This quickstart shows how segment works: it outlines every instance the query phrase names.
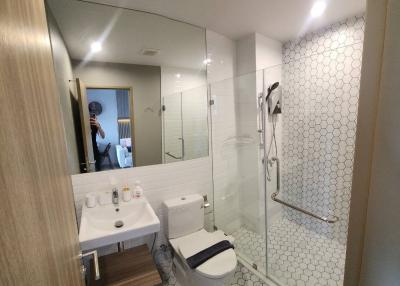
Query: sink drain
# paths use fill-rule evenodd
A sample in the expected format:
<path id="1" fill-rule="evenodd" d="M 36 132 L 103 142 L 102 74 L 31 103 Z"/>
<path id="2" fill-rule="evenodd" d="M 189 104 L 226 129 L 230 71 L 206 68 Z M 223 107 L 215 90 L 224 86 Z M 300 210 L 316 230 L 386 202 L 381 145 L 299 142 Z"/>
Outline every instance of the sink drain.
<path id="1" fill-rule="evenodd" d="M 121 220 L 117 221 L 116 221 L 114 225 L 116 228 L 120 228 L 124 225 L 123 221 L 119 221 Z"/>

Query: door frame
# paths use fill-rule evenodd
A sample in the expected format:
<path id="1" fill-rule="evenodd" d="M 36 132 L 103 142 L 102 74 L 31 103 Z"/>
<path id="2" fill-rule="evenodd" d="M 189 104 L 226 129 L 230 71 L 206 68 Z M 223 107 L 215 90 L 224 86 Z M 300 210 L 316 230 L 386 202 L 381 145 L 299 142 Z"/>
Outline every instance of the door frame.
<path id="1" fill-rule="evenodd" d="M 133 88 L 132 86 L 116 85 L 91 84 L 87 84 L 89 85 L 86 85 L 86 90 L 89 89 L 107 89 L 124 90 L 128 90 L 129 94 L 128 93 L 130 100 L 130 109 L 131 131 L 131 138 L 132 152 L 133 167 L 135 167 L 136 163 L 136 145 L 135 138 L 136 140 L 135 131 L 135 122 L 134 101 Z"/>

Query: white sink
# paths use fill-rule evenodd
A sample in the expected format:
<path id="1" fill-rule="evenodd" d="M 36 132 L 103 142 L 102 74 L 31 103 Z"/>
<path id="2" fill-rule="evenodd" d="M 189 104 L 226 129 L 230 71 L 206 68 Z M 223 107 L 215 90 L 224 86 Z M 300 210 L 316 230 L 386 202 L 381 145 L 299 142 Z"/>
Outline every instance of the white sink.
<path id="1" fill-rule="evenodd" d="M 139 199 L 135 198 L 128 202 L 121 201 L 117 207 L 112 204 L 102 206 L 98 205 L 93 208 L 88 208 L 85 204 L 83 205 L 79 236 L 80 245 L 82 250 L 92 249 L 111 244 L 159 232 L 160 228 L 160 222 L 147 200 L 144 197 Z M 124 224 L 119 227 L 115 225 Z"/>

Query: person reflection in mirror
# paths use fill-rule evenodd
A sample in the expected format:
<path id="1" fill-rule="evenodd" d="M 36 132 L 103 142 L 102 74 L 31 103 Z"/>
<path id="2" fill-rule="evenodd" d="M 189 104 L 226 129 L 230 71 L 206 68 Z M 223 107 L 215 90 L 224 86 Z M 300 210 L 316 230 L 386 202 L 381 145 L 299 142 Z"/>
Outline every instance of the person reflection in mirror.
<path id="1" fill-rule="evenodd" d="M 93 150 L 95 162 L 95 167 L 96 171 L 101 171 L 101 163 L 100 152 L 98 148 L 97 141 L 97 135 L 98 133 L 100 137 L 104 139 L 105 137 L 105 133 L 97 119 L 96 115 L 91 113 L 90 118 L 91 134 Z"/>

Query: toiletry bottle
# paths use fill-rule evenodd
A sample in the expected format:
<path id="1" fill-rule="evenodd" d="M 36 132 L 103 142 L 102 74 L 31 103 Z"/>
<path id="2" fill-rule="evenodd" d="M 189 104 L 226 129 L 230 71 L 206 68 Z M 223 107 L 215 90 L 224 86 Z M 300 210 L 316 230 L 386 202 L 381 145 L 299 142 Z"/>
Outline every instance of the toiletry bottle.
<path id="1" fill-rule="evenodd" d="M 126 202 L 130 201 L 132 197 L 131 191 L 127 185 L 126 184 L 122 191 L 123 196 L 123 200 Z"/>
<path id="2" fill-rule="evenodd" d="M 140 181 L 136 181 L 135 184 L 134 192 L 134 196 L 137 198 L 141 198 L 143 195 L 143 188 L 141 187 L 141 183 Z"/>

